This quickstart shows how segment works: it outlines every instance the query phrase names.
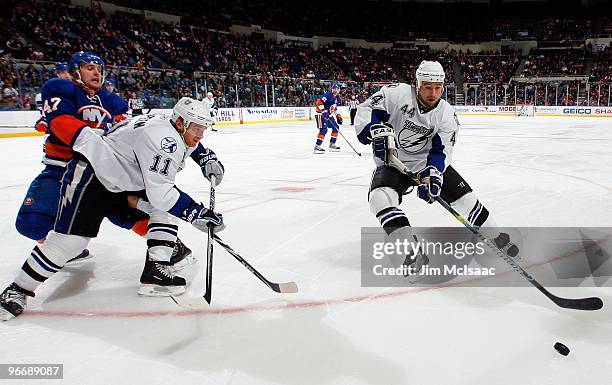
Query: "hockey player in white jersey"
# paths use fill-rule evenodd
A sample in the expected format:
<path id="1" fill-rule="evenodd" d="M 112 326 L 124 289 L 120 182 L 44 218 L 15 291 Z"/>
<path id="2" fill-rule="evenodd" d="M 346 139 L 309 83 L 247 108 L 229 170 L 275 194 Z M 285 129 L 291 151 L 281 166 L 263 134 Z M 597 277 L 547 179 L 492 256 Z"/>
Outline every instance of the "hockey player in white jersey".
<path id="1" fill-rule="evenodd" d="M 417 197 L 431 204 L 439 195 L 476 227 L 483 227 L 481 232 L 494 239 L 497 245 L 512 256 L 518 255 L 518 247 L 511 242 L 508 234 L 498 232 L 487 208 L 479 201 L 469 185 L 451 165 L 453 150 L 459 128 L 459 122 L 450 104 L 441 98 L 444 85 L 445 75 L 442 65 L 436 61 L 422 61 L 416 71 L 416 86 L 400 83 L 385 86 L 358 107 L 355 126 L 358 138 L 364 144 L 372 144 L 376 169 L 372 177 L 368 199 L 371 211 L 377 218 L 390 239 L 412 239 L 413 235 L 410 223 L 406 215 L 399 207 L 403 196 L 414 184 L 411 178 L 402 172 L 389 161 L 393 147 L 388 144 L 394 140 L 398 149 L 392 153 L 422 182 L 417 188 Z M 405 263 L 407 275 L 416 275 L 428 261 L 427 255 L 407 255 Z"/>
<path id="2" fill-rule="evenodd" d="M 212 92 L 207 92 L 207 96 L 204 98 L 202 102 L 205 108 L 207 108 L 210 112 L 211 118 L 213 119 L 212 124 L 214 126 L 216 122 L 216 116 L 218 112 L 218 106 L 217 106 Z M 215 128 L 213 126 L 211 130 L 216 132 L 218 130 Z"/>
<path id="3" fill-rule="evenodd" d="M 183 98 L 174 106 L 172 118 L 162 115 L 145 115 L 119 123 L 103 137 L 85 126 L 77 136 L 73 148 L 76 156 L 68 164 L 62 183 L 61 199 L 54 230 L 49 233 L 44 244 L 35 246 L 14 281 L 0 296 L 0 319 L 6 320 L 23 313 L 27 296 L 33 296 L 37 287 L 61 269 L 69 259 L 80 253 L 98 233 L 101 221 L 110 210 L 128 207 L 128 195 L 133 207 L 150 215 L 147 239 L 147 258 L 141 278 L 142 287 L 138 293 L 146 295 L 176 295 L 184 293 L 186 282 L 171 265 L 170 260 L 178 229 L 174 217 L 190 222 L 197 229 L 207 232 L 209 225 L 220 231 L 224 226 L 222 216 L 208 209 L 174 186 L 176 174 L 184 168 L 185 159 L 192 154 L 208 180 L 214 175 L 218 184 L 223 180 L 224 168 L 213 151 L 205 148 L 199 142 L 211 122 L 209 112 L 198 100 Z"/>

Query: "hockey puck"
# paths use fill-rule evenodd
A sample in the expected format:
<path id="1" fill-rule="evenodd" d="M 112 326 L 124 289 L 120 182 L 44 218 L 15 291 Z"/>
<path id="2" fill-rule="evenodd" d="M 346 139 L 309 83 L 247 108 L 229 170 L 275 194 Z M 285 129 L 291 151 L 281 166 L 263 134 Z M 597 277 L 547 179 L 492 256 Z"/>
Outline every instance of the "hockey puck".
<path id="1" fill-rule="evenodd" d="M 570 350 L 567 346 L 559 342 L 556 342 L 554 346 L 554 347 L 556 351 L 564 356 L 566 356 L 569 354 Z"/>

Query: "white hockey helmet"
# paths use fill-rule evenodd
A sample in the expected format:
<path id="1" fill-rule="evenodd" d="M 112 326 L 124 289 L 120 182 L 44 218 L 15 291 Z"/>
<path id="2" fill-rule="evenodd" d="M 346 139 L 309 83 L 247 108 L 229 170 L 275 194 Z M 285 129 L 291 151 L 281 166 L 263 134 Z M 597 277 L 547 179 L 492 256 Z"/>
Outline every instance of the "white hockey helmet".
<path id="1" fill-rule="evenodd" d="M 211 126 L 214 122 L 211 116 L 209 109 L 197 100 L 187 97 L 182 97 L 175 105 L 173 108 L 172 121 L 175 122 L 180 116 L 183 120 L 185 129 L 187 129 L 191 123 L 194 123 L 206 126 Z"/>
<path id="2" fill-rule="evenodd" d="M 419 65 L 416 72 L 417 87 L 420 87 L 423 82 L 444 83 L 445 77 L 445 73 L 443 68 L 441 64 L 437 61 L 429 61 L 423 60 Z"/>
<path id="3" fill-rule="evenodd" d="M 212 92 L 208 92 L 207 95 L 207 97 L 213 97 L 213 93 Z"/>

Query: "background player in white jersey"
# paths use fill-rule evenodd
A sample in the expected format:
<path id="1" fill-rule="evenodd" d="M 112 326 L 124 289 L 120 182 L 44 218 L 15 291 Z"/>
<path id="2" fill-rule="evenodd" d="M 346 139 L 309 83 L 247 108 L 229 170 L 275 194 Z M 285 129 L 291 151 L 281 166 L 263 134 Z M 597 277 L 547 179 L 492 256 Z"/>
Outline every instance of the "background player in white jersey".
<path id="1" fill-rule="evenodd" d="M 132 196 L 132 206 L 150 215 L 149 233 L 158 235 L 153 239 L 147 237 L 147 260 L 140 280 L 143 285 L 139 293 L 147 295 L 174 295 L 184 293 L 186 281 L 177 274 L 170 261 L 173 247 L 177 237 L 178 226 L 174 223 L 173 216 L 187 221 L 200 230 L 207 231 L 209 224 L 219 230 L 224 227 L 222 216 L 208 209 L 177 188 L 174 183 L 177 172 L 183 169 L 185 159 L 193 153 L 199 152 L 202 171 L 208 180 L 214 174 L 218 184 L 223 179 L 224 169 L 212 151 L 204 148 L 199 142 L 211 122 L 209 111 L 197 100 L 183 97 L 174 107 L 171 119 L 164 115 L 146 115 L 119 123 L 103 138 L 86 126 L 74 139 L 75 156 L 68 165 L 62 183 L 62 192 L 54 230 L 49 233 L 44 244 L 35 247 L 23 265 L 29 268 L 20 270 L 14 281 L 0 296 L 0 318 L 6 320 L 21 314 L 26 304 L 26 296 L 33 296 L 37 287 L 61 269 L 69 259 L 85 248 L 91 239 L 97 236 L 102 220 L 111 210 L 128 206 L 127 194 Z M 148 200 L 136 199 L 134 192 Z"/>
<path id="2" fill-rule="evenodd" d="M 207 108 L 210 112 L 211 117 L 213 120 L 213 126 L 215 125 L 216 121 L 216 116 L 218 112 L 218 106 L 217 106 L 212 92 L 207 92 L 207 96 L 204 98 L 202 102 L 206 109 Z M 217 131 L 217 129 L 213 127 L 212 126 L 212 131 Z"/>
<path id="3" fill-rule="evenodd" d="M 508 234 L 498 232 L 487 208 L 479 201 L 469 185 L 451 165 L 452 155 L 459 127 L 459 122 L 450 104 L 441 98 L 444 85 L 445 75 L 442 65 L 436 61 L 423 61 L 416 70 L 417 87 L 406 84 L 392 84 L 384 87 L 359 106 L 356 121 L 356 130 L 359 140 L 365 144 L 372 144 L 376 168 L 370 185 L 369 202 L 371 212 L 376 215 L 385 232 L 393 239 L 414 239 L 408 218 L 399 207 L 403 196 L 413 184 L 413 180 L 389 162 L 389 156 L 396 156 L 422 183 L 417 188 L 417 197 L 429 203 L 434 202 L 434 198 L 440 196 L 476 227 L 487 226 L 481 231 L 494 239 L 497 245 L 513 257 L 518 254 L 518 247 L 511 242 Z M 409 273 L 417 273 L 428 260 L 426 256 L 420 254 L 415 256 L 407 256 L 405 264 Z M 398 144 L 397 153 L 391 154 L 390 140 Z"/>

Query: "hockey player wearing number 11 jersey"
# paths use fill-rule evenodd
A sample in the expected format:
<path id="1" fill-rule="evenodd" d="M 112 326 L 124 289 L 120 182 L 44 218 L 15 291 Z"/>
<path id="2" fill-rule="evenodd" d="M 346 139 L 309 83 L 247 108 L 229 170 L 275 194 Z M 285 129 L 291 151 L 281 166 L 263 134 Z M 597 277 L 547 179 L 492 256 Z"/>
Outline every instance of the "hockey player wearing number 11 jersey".
<path id="1" fill-rule="evenodd" d="M 450 104 L 441 98 L 444 85 L 445 75 L 442 65 L 436 61 L 422 61 L 416 71 L 417 86 L 405 84 L 393 84 L 385 86 L 358 107 L 355 126 L 358 138 L 364 144 L 372 144 L 376 169 L 372 178 L 368 197 L 370 209 L 391 239 L 414 239 L 409 219 L 399 207 L 403 196 L 414 184 L 413 180 L 390 162 L 390 156 L 395 156 L 422 182 L 417 188 L 417 196 L 428 203 L 433 203 L 435 197 L 441 197 L 474 226 L 478 228 L 511 256 L 518 256 L 518 247 L 510 241 L 508 234 L 499 232 L 488 210 L 475 195 L 467 182 L 451 165 L 453 151 L 459 128 L 459 122 Z M 405 256 L 408 275 L 416 275 L 427 261 L 427 257 L 421 254 Z M 396 141 L 397 153 L 389 146 L 389 141 Z"/>
<path id="2" fill-rule="evenodd" d="M 69 258 L 84 249 L 92 238 L 97 236 L 102 220 L 111 210 L 129 208 L 148 213 L 150 217 L 149 232 L 157 234 L 155 239 L 147 238 L 147 258 L 140 280 L 142 286 L 138 294 L 166 296 L 185 293 L 186 280 L 178 274 L 171 262 L 172 251 L 176 241 L 178 228 L 175 217 L 189 222 L 198 229 L 206 233 L 211 225 L 216 231 L 224 227 L 222 216 L 210 210 L 194 200 L 175 185 L 176 174 L 184 168 L 186 160 L 190 157 L 198 163 L 206 179 L 214 175 L 218 185 L 223 178 L 224 168 L 212 150 L 204 148 L 199 142 L 203 137 L 204 131 L 213 124 L 208 110 L 196 99 L 183 98 L 174 106 L 172 118 L 162 115 L 145 115 L 124 121 L 114 126 L 104 136 L 100 136 L 89 127 L 85 127 L 75 134 L 73 146 L 75 156 L 68 164 L 63 177 L 60 202 L 54 229 L 48 235 L 44 244 L 35 246 L 15 279 L 0 296 L 0 319 L 6 320 L 20 315 L 25 308 L 27 296 L 33 296 L 37 287 L 63 268 Z"/>

